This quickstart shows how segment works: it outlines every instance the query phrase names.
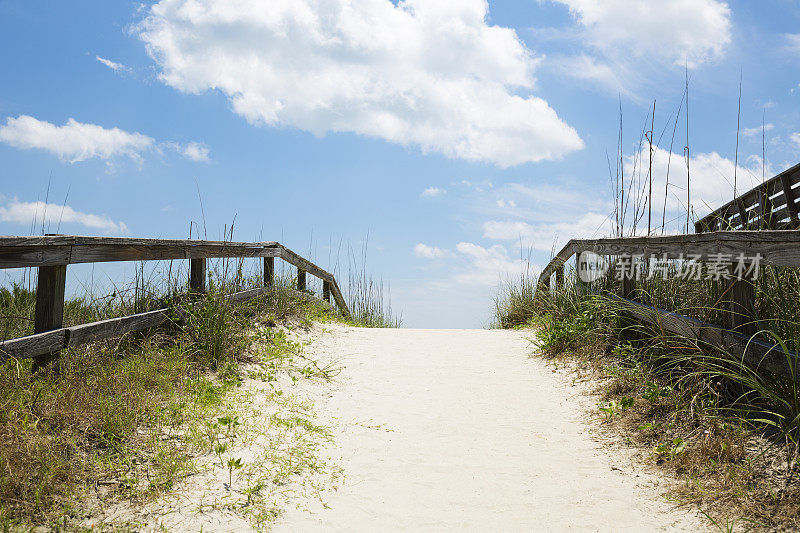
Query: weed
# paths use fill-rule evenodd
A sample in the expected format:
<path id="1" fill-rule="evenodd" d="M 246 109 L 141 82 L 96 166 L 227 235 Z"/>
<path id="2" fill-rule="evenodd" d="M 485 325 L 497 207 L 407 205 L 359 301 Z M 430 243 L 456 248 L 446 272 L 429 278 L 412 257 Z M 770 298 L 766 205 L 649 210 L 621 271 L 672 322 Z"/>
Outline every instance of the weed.
<path id="1" fill-rule="evenodd" d="M 800 448 L 800 373 L 793 359 L 787 359 L 788 374 L 778 375 L 759 369 L 723 351 L 666 332 L 655 326 L 636 322 L 625 316 L 624 308 L 606 294 L 619 288 L 606 278 L 590 284 L 577 283 L 573 273 L 567 274 L 563 288 L 540 294 L 525 322 L 534 326 L 535 343 L 548 358 L 567 352 L 588 360 L 590 368 L 605 378 L 604 399 L 597 407 L 603 421 L 624 433 L 623 439 L 647 452 L 664 469 L 688 482 L 674 490 L 680 499 L 720 516 L 738 514 L 737 523 L 758 523 L 759 527 L 796 528 L 800 520 L 800 479 L 797 461 Z M 637 297 L 645 302 L 711 321 L 720 310 L 700 303 L 713 293 L 710 284 L 680 284 L 657 277 L 642 283 Z M 755 337 L 778 343 L 787 353 L 800 344 L 800 336 L 787 339 L 774 331 L 762 331 Z M 776 284 L 766 286 L 768 299 L 777 297 Z M 796 326 L 785 322 L 778 329 L 785 332 L 797 331 Z M 759 325 L 771 323 L 761 314 Z M 774 304 L 759 304 L 763 310 Z"/>
<path id="2" fill-rule="evenodd" d="M 215 452 L 221 464 L 244 423 L 235 415 L 215 416 L 215 411 L 242 382 L 241 363 L 251 360 L 249 349 L 255 342 L 266 349 L 258 355 L 268 362 L 281 362 L 273 368 L 262 367 L 262 372 L 274 379 L 276 372 L 288 366 L 298 379 L 334 376 L 336 367 L 321 367 L 297 355 L 302 347 L 287 337 L 283 328 L 253 326 L 284 321 L 334 320 L 340 315 L 331 306 L 288 289 L 288 279 L 278 278 L 275 292 L 234 307 L 223 295 L 233 291 L 262 285 L 261 278 L 245 276 L 239 262 L 232 266 L 222 261 L 210 267 L 209 294 L 193 306 L 183 294 L 186 285 L 170 275 L 163 285 L 154 284 L 140 268 L 134 287 L 116 288 L 106 297 L 82 296 L 65 302 L 65 324 L 71 325 L 170 306 L 176 310 L 175 320 L 160 330 L 145 331 L 64 351 L 49 371 L 32 375 L 29 361 L 7 360 L 0 367 L 0 438 L 4 441 L 0 453 L 0 525 L 27 527 L 52 523 L 75 514 L 75 501 L 89 507 L 96 498 L 92 486 L 115 486 L 131 499 L 144 500 L 164 493 L 196 466 L 191 457 L 193 448 Z M 31 333 L 35 294 L 21 282 L 0 289 L 0 336 L 9 338 Z M 229 476 L 247 465 L 233 461 Z"/>

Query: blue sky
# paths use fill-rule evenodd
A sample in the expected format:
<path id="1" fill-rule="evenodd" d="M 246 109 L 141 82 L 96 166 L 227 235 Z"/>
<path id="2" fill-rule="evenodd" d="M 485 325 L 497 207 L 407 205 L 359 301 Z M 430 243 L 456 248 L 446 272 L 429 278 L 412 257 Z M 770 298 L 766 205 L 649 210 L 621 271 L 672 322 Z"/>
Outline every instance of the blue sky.
<path id="1" fill-rule="evenodd" d="M 800 5 L 790 0 L 745 1 L 695 0 L 422 1 L 354 0 L 168 0 L 140 3 L 98 1 L 38 2 L 0 0 L 0 229 L 0 235 L 41 234 L 44 199 L 49 198 L 44 230 L 72 234 L 186 238 L 191 223 L 206 227 L 209 238 L 219 238 L 235 219 L 235 239 L 277 240 L 331 268 L 346 269 L 348 246 L 358 255 L 368 236 L 368 270 L 391 284 L 392 305 L 408 327 L 477 327 L 489 322 L 493 295 L 502 281 L 518 275 L 522 256 L 541 266 L 568 238 L 607 234 L 614 200 L 606 157 L 616 158 L 620 105 L 623 113 L 623 170 L 642 181 L 650 152 L 637 157 L 639 140 L 655 99 L 654 202 L 660 227 L 668 160 L 671 170 L 667 206 L 667 232 L 686 222 L 684 74 L 688 71 L 692 209 L 696 216 L 732 197 L 734 173 L 741 190 L 799 161 L 800 151 Z M 740 75 L 742 89 L 738 168 L 734 172 Z M 678 106 L 681 112 L 670 159 L 669 148 Z M 766 160 L 761 162 L 763 130 Z"/>

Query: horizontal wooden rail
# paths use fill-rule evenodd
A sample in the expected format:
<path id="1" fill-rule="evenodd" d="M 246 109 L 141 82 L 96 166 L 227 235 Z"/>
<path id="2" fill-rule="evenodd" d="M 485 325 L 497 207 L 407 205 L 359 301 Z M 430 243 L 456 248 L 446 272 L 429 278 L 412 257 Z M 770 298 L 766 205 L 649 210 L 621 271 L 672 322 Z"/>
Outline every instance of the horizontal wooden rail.
<path id="1" fill-rule="evenodd" d="M 119 336 L 132 332 L 160 326 L 168 322 L 183 320 L 185 310 L 164 308 L 147 312 L 68 327 L 0 342 L 0 362 L 6 361 L 10 357 L 21 359 L 33 358 L 64 349 Z M 226 295 L 225 299 L 234 304 L 245 302 L 264 294 L 278 290 L 271 287 L 266 287 L 246 290 Z M 285 289 L 299 296 L 308 295 L 302 292 L 291 289 Z"/>
<path id="2" fill-rule="evenodd" d="M 741 255 L 748 259 L 757 257 L 761 265 L 800 267 L 800 230 L 764 230 L 760 231 L 721 231 L 697 234 L 650 237 L 631 237 L 570 240 L 552 259 L 541 272 L 537 285 L 537 294 L 549 289 L 551 275 L 563 278 L 563 267 L 573 256 L 587 250 L 602 256 L 632 256 L 655 257 L 659 259 L 693 259 L 700 262 L 707 261 L 736 263 Z M 746 281 L 733 282 L 736 290 L 730 290 L 731 308 L 728 312 L 731 324 L 738 324 L 738 332 L 718 326 L 704 323 L 685 316 L 644 305 L 631 299 L 634 280 L 626 278 L 623 282 L 623 297 L 614 296 L 625 302 L 633 315 L 642 320 L 661 325 L 668 331 L 717 346 L 762 367 L 772 369 L 786 369 L 786 355 L 778 346 L 758 341 L 742 333 L 750 330 L 754 317 L 742 316 L 743 312 L 752 309 L 752 286 Z"/>
<path id="3" fill-rule="evenodd" d="M 189 289 L 196 297 L 205 292 L 207 258 L 264 258 L 264 287 L 227 295 L 228 299 L 234 302 L 246 300 L 274 289 L 274 258 L 280 258 L 297 268 L 298 289 L 305 290 L 305 272 L 310 273 L 323 281 L 323 294 L 326 299 L 331 295 L 344 316 L 349 317 L 350 312 L 336 280 L 333 275 L 275 241 L 254 243 L 218 241 L 113 238 L 49 235 L 41 237 L 0 237 L 0 268 L 37 267 L 39 271 L 34 335 L 0 342 L 0 361 L 10 356 L 21 358 L 35 357 L 37 367 L 55 357 L 60 349 L 160 325 L 169 319 L 170 310 L 164 309 L 66 328 L 62 328 L 64 290 L 67 265 L 84 263 L 188 259 L 190 263 Z"/>
<path id="4" fill-rule="evenodd" d="M 630 237 L 570 240 L 542 271 L 540 278 L 547 278 L 551 275 L 573 255 L 585 251 L 591 251 L 600 255 L 642 255 L 646 257 L 654 256 L 670 259 L 685 259 L 694 258 L 699 261 L 718 260 L 720 255 L 733 257 L 734 262 L 741 253 L 748 258 L 760 254 L 760 263 L 766 265 L 799 267 L 800 263 L 800 230 L 766 230 L 764 231 L 720 231 L 711 233 L 649 237 Z"/>
<path id="5" fill-rule="evenodd" d="M 58 236 L 36 237 L 0 237 L 0 268 L 33 267 L 87 263 L 129 261 L 166 260 L 203 258 L 227 258 L 278 257 L 283 246 L 275 242 L 246 243 L 242 242 L 116 238 L 68 236 Z"/>
<path id="6" fill-rule="evenodd" d="M 784 373 L 789 371 L 787 357 L 780 345 L 774 345 L 695 319 L 613 295 L 610 296 L 617 301 L 633 316 L 639 320 L 650 324 L 659 329 L 691 340 L 695 340 L 722 349 L 727 353 L 758 368 L 778 373 Z M 791 353 L 792 357 L 796 358 L 797 354 Z"/>

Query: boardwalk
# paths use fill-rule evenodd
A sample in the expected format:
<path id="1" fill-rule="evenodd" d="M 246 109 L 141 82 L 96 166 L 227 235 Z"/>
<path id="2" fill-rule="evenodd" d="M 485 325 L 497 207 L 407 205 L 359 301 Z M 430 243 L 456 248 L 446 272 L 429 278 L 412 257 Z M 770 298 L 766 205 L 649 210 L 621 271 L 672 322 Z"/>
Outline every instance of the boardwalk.
<path id="1" fill-rule="evenodd" d="M 614 531 L 703 530 L 703 522 L 690 513 L 676 509 L 663 498 L 664 488 L 632 461 L 628 452 L 596 434 L 597 423 L 587 415 L 595 401 L 567 377 L 540 359 L 530 357 L 529 334 L 509 331 L 467 330 L 380 330 L 337 327 L 317 340 L 312 348 L 322 360 L 342 358 L 345 366 L 330 395 L 317 401 L 317 413 L 333 427 L 334 439 L 326 453 L 343 467 L 346 479 L 337 492 L 322 492 L 322 502 L 310 500 L 289 511 L 276 523 L 276 531 Z"/>

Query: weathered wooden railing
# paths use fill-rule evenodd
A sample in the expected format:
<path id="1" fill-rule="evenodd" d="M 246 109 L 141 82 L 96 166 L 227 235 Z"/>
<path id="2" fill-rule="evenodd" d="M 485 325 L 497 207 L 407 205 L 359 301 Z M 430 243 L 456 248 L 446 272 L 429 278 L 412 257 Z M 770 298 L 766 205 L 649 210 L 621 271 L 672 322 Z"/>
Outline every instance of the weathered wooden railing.
<path id="1" fill-rule="evenodd" d="M 202 294 L 206 291 L 206 259 L 221 258 L 263 258 L 263 287 L 235 293 L 226 297 L 234 302 L 243 301 L 275 288 L 274 259 L 279 257 L 297 268 L 297 290 L 306 290 L 306 271 L 323 281 L 323 299 L 330 301 L 331 294 L 342 314 L 349 316 L 347 304 L 333 275 L 276 242 L 247 243 L 243 242 L 84 237 L 58 235 L 39 237 L 0 237 L 0 269 L 27 267 L 37 267 L 38 275 L 33 335 L 0 342 L 0 362 L 12 356 L 19 359 L 34 358 L 36 366 L 40 366 L 55 357 L 61 349 L 160 325 L 170 319 L 170 309 L 164 309 L 70 327 L 62 327 L 67 266 L 71 264 L 109 262 L 189 259 L 189 291 Z"/>
<path id="2" fill-rule="evenodd" d="M 739 257 L 758 258 L 760 265 L 800 267 L 800 230 L 765 230 L 761 231 L 722 231 L 695 234 L 652 237 L 633 237 L 572 240 L 556 255 L 540 274 L 537 291 L 549 290 L 554 275 L 558 286 L 564 281 L 564 265 L 571 257 L 584 251 L 590 251 L 602 256 L 641 256 L 645 258 L 670 259 L 685 259 L 693 258 L 699 262 L 724 262 L 732 265 Z M 785 371 L 786 355 L 778 347 L 751 338 L 754 320 L 754 286 L 749 280 L 735 278 L 730 281 L 731 285 L 725 288 L 727 305 L 728 327 L 721 327 L 634 301 L 635 278 L 623 277 L 622 296 L 615 296 L 637 318 L 654 324 L 666 331 L 717 346 L 762 367 L 775 371 Z"/>
<path id="3" fill-rule="evenodd" d="M 745 193 L 707 215 L 695 223 L 695 233 L 714 231 L 774 229 L 800 229 L 798 214 L 800 199 L 800 163 Z"/>

